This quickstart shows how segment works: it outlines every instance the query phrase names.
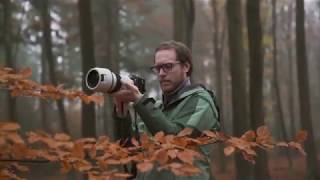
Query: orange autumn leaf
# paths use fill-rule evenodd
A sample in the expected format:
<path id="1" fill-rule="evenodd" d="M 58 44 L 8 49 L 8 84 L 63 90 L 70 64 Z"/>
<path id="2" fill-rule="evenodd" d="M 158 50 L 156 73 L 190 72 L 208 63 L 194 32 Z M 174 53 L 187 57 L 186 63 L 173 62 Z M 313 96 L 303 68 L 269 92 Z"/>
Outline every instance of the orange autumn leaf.
<path id="1" fill-rule="evenodd" d="M 19 171 L 25 172 L 29 171 L 29 168 L 27 166 L 21 165 L 17 163 L 12 163 L 11 165 Z"/>
<path id="2" fill-rule="evenodd" d="M 158 164 L 162 165 L 166 164 L 169 159 L 168 155 L 168 151 L 165 149 L 162 149 L 158 150 L 158 151 L 154 153 L 155 155 L 155 159 L 160 163 Z"/>
<path id="3" fill-rule="evenodd" d="M 83 159 L 85 156 L 85 154 L 83 144 L 79 143 L 75 143 L 74 146 L 71 151 L 71 154 L 76 157 Z"/>
<path id="4" fill-rule="evenodd" d="M 193 164 L 194 157 L 195 157 L 198 155 L 191 150 L 184 150 L 186 151 L 179 152 L 177 155 L 178 158 L 183 162 L 189 164 Z"/>
<path id="5" fill-rule="evenodd" d="M 282 147 L 288 147 L 289 146 L 288 143 L 284 142 L 279 142 L 275 145 Z"/>
<path id="6" fill-rule="evenodd" d="M 25 143 L 23 139 L 22 140 L 21 136 L 16 133 L 8 133 L 7 135 L 6 133 L 6 138 L 12 142 L 14 142 L 16 144 L 24 144 Z"/>
<path id="7" fill-rule="evenodd" d="M 266 138 L 270 136 L 270 134 L 267 128 L 268 127 L 264 125 L 264 126 L 259 127 L 257 130 L 257 138 Z"/>
<path id="8" fill-rule="evenodd" d="M 297 149 L 302 155 L 306 156 L 306 153 L 303 148 L 301 144 L 294 142 L 290 142 L 288 143 L 289 147 L 291 147 Z"/>
<path id="9" fill-rule="evenodd" d="M 201 171 L 198 167 L 191 165 L 185 165 L 185 166 L 181 168 L 181 169 L 184 174 L 184 175 L 188 176 L 195 175 L 201 173 Z"/>
<path id="10" fill-rule="evenodd" d="M 112 159 L 108 159 L 104 161 L 105 164 L 114 165 L 120 165 L 121 163 L 121 161 L 119 160 Z"/>
<path id="11" fill-rule="evenodd" d="M 58 133 L 54 135 L 54 139 L 58 141 L 68 141 L 72 138 L 70 136 L 64 133 Z"/>
<path id="12" fill-rule="evenodd" d="M 206 130 L 202 132 L 203 134 L 207 136 L 212 138 L 217 137 L 216 133 L 213 132 L 208 130 Z"/>
<path id="13" fill-rule="evenodd" d="M 241 139 L 243 139 L 247 141 L 254 141 L 256 137 L 256 135 L 254 131 L 251 130 L 246 132 L 241 136 Z"/>
<path id="14" fill-rule="evenodd" d="M 231 146 L 227 146 L 229 147 L 224 148 L 224 153 L 226 156 L 230 156 L 233 152 L 234 154 L 235 148 L 236 147 Z"/>
<path id="15" fill-rule="evenodd" d="M 149 162 L 141 162 L 143 163 L 139 163 L 137 166 L 138 170 L 141 172 L 145 172 L 150 171 L 153 167 L 154 166 L 153 163 Z"/>
<path id="16" fill-rule="evenodd" d="M 82 161 L 78 161 L 73 164 L 75 165 L 73 165 L 75 169 L 79 170 L 80 172 L 89 171 L 93 167 L 91 163 L 85 160 L 80 160 Z"/>
<path id="17" fill-rule="evenodd" d="M 32 69 L 30 68 L 23 68 L 19 73 L 23 78 L 27 78 L 31 76 L 32 74 Z"/>
<path id="18" fill-rule="evenodd" d="M 168 155 L 171 159 L 174 159 L 178 156 L 176 155 L 180 152 L 176 149 L 170 149 L 170 151 L 169 149 L 167 153 Z"/>
<path id="19" fill-rule="evenodd" d="M 155 140 L 161 143 L 165 143 L 165 139 L 166 141 L 165 136 L 165 135 L 163 131 L 159 131 L 161 132 L 157 132 L 154 137 Z"/>
<path id="20" fill-rule="evenodd" d="M 128 173 L 121 173 L 117 172 L 111 175 L 118 178 L 127 178 L 132 177 L 132 175 Z"/>
<path id="21" fill-rule="evenodd" d="M 192 134 L 193 130 L 192 128 L 184 128 L 183 130 L 178 133 L 177 137 L 181 137 L 188 136 Z"/>
<path id="22" fill-rule="evenodd" d="M 72 169 L 72 165 L 65 160 L 62 160 L 60 163 L 61 167 L 60 171 L 63 173 L 67 173 Z"/>
<path id="23" fill-rule="evenodd" d="M 296 135 L 294 139 L 296 142 L 300 142 L 300 143 L 305 141 L 307 138 L 307 132 L 303 130 L 302 130 L 300 131 L 296 134 Z"/>
<path id="24" fill-rule="evenodd" d="M 252 163 L 253 164 L 255 164 L 255 161 L 254 156 L 248 154 L 244 152 L 241 153 L 245 160 L 246 160 Z"/>
<path id="25" fill-rule="evenodd" d="M 20 125 L 16 123 L 8 122 L 0 122 L 0 131 L 16 131 L 20 129 Z"/>

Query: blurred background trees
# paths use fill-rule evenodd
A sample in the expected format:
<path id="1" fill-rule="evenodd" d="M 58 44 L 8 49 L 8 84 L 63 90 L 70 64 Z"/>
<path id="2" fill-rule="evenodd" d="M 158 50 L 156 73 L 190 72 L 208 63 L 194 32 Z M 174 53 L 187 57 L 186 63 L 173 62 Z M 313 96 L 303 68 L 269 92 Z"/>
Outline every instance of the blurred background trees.
<path id="1" fill-rule="evenodd" d="M 153 63 L 153 50 L 162 41 L 174 39 L 184 42 L 192 49 L 194 64 L 193 82 L 201 83 L 216 91 L 222 111 L 223 131 L 236 136 L 265 123 L 279 139 L 292 139 L 297 130 L 306 129 L 309 133 L 306 149 L 308 154 L 306 161 L 292 152 L 283 150 L 259 156 L 256 166 L 251 165 L 237 156 L 233 158 L 222 158 L 222 148 L 215 148 L 213 155 L 214 166 L 213 170 L 218 179 L 278 179 L 288 178 L 292 179 L 319 178 L 319 158 L 320 134 L 317 130 L 320 124 L 317 120 L 320 115 L 320 50 L 320 0 L 268 0 L 264 1 L 252 0 L 159 0 L 93 0 L 0 0 L 0 66 L 7 66 L 19 69 L 27 66 L 33 69 L 32 79 L 45 84 L 49 83 L 69 88 L 82 89 L 91 94 L 83 85 L 83 77 L 88 69 L 95 66 L 106 67 L 115 72 L 126 74 L 136 74 L 145 78 L 147 82 L 147 93 L 152 96 L 161 97 L 157 77 L 148 69 Z M 106 94 L 104 106 L 84 105 L 77 101 L 66 100 L 54 102 L 25 97 L 11 98 L 6 89 L 0 88 L 0 120 L 18 121 L 24 130 L 42 129 L 51 132 L 68 132 L 74 137 L 107 135 L 115 139 L 119 137 L 117 129 L 120 125 L 112 120 L 112 99 Z"/>

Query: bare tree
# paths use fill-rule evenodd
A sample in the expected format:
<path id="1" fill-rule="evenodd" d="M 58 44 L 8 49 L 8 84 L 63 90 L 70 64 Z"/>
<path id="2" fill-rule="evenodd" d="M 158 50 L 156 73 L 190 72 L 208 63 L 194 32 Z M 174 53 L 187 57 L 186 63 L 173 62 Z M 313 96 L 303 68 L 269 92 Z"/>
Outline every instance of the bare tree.
<path id="1" fill-rule="evenodd" d="M 174 11 L 173 9 L 174 19 L 174 39 L 181 42 L 185 43 L 189 48 L 192 48 L 192 44 L 193 34 L 192 36 L 195 17 L 195 12 L 194 1 L 192 0 L 173 0 L 173 5 Z"/>
<path id="2" fill-rule="evenodd" d="M 275 98 L 276 98 L 275 104 L 277 112 L 274 114 L 277 114 L 279 118 L 278 122 L 280 123 L 280 130 L 283 137 L 285 141 L 288 141 L 288 137 L 287 132 L 285 125 L 285 122 L 283 109 L 280 91 L 278 72 L 278 62 L 277 57 L 278 53 L 277 42 L 277 35 L 276 31 L 277 27 L 277 16 L 276 12 L 277 6 L 277 2 L 276 0 L 272 0 L 272 27 L 273 47 L 273 73 L 274 71 L 273 78 L 273 82 Z M 292 167 L 292 161 L 290 157 L 289 150 L 286 151 L 287 160 L 288 158 L 289 167 Z"/>
<path id="3" fill-rule="evenodd" d="M 217 0 L 211 0 L 211 4 L 213 17 L 213 38 L 214 54 L 214 58 L 216 62 L 216 86 L 215 88 L 217 91 L 218 102 L 220 106 L 222 106 L 223 100 L 223 93 L 224 89 L 223 80 L 223 58 L 224 47 L 225 37 L 225 23 L 221 23 L 219 14 L 218 9 L 218 5 Z M 225 173 L 226 169 L 226 161 L 224 157 L 223 151 L 223 147 L 221 144 L 218 149 L 219 153 L 218 159 L 219 157 L 220 171 Z M 221 118 L 223 118 L 224 113 L 220 113 Z M 222 129 L 223 127 L 223 121 L 221 121 Z"/>
<path id="4" fill-rule="evenodd" d="M 248 121 L 247 99 L 246 86 L 246 69 L 244 55 L 242 27 L 242 22 L 241 1 L 236 0 L 227 0 L 226 8 L 227 12 L 228 22 L 228 41 L 229 47 L 230 67 L 232 82 L 232 97 L 233 119 L 234 135 L 239 136 L 247 130 L 249 126 Z M 236 165 L 237 179 L 250 179 L 250 167 L 249 163 L 244 160 L 239 154 L 235 156 L 236 161 Z"/>
<path id="5" fill-rule="evenodd" d="M 249 48 L 250 66 L 250 112 L 251 128 L 256 129 L 264 124 L 263 99 L 263 57 L 262 36 L 262 32 L 260 16 L 260 0 L 247 0 L 246 7 L 247 14 L 246 15 L 247 19 L 248 35 Z M 254 167 L 254 171 L 255 179 L 269 179 L 268 162 L 267 155 L 265 151 L 258 151 L 257 163 Z"/>
<path id="6" fill-rule="evenodd" d="M 287 31 L 287 42 L 288 56 L 287 54 L 289 64 L 288 69 L 289 67 L 289 76 L 288 91 L 289 99 L 288 97 L 289 111 L 290 127 L 291 135 L 293 138 L 295 131 L 295 117 L 294 110 L 295 100 L 294 102 L 295 96 L 295 80 L 294 76 L 296 76 L 296 73 L 293 71 L 295 67 L 293 66 L 295 65 L 294 60 L 293 44 L 293 27 L 294 15 L 293 17 L 294 11 L 294 2 L 290 2 L 289 5 L 288 12 Z"/>
<path id="7" fill-rule="evenodd" d="M 94 46 L 93 35 L 92 15 L 91 12 L 91 0 L 78 0 L 79 16 L 80 30 L 81 44 L 82 66 L 82 70 L 84 77 L 86 73 L 87 73 L 89 69 L 95 66 Z M 95 137 L 96 135 L 95 107 L 94 104 L 86 104 L 82 101 L 82 133 L 83 137 Z M 84 93 L 90 94 L 90 91 L 86 88 L 84 82 L 82 85 Z"/>
<path id="8" fill-rule="evenodd" d="M 13 32 L 12 25 L 12 4 L 10 0 L 5 0 L 1 3 L 3 3 L 4 17 L 4 40 L 5 58 L 6 66 L 9 67 L 16 69 L 16 64 L 14 58 L 13 60 L 12 47 L 12 30 Z M 10 93 L 8 93 L 7 98 L 8 116 L 9 120 L 13 121 L 17 121 L 16 106 L 16 98 L 11 96 L 10 97 Z"/>
<path id="9" fill-rule="evenodd" d="M 305 22 L 304 0 L 296 0 L 296 42 L 297 64 L 298 80 L 299 90 L 300 112 L 300 119 L 302 128 L 308 132 L 308 137 L 305 143 L 305 148 L 308 155 L 306 159 L 307 159 L 307 170 L 309 179 L 320 179 L 319 170 L 317 162 L 317 152 L 316 147 L 314 141 L 314 137 L 312 121 L 311 117 L 310 96 L 309 84 L 308 69 L 306 49 L 305 36 L 305 30 L 304 26 Z"/>
<path id="10" fill-rule="evenodd" d="M 119 21 L 119 17 L 120 5 L 118 0 L 107 0 L 109 1 L 105 1 L 106 13 L 106 26 L 107 24 L 106 33 L 107 37 L 106 48 L 106 59 L 102 62 L 103 66 L 107 67 L 114 72 L 118 73 L 120 72 L 119 63 L 119 57 L 120 59 L 119 52 L 119 32 L 120 28 Z M 118 139 L 120 138 L 119 132 L 120 133 L 122 133 L 116 130 L 119 129 L 120 123 L 124 123 L 123 122 L 117 121 L 116 122 L 112 121 L 112 115 L 113 103 L 111 98 L 107 97 L 106 99 L 105 97 L 104 116 L 105 121 L 104 124 L 104 128 L 109 134 L 113 134 L 117 140 Z M 130 131 L 128 130 L 122 130 L 125 131 Z"/>
<path id="11" fill-rule="evenodd" d="M 46 60 L 48 64 L 49 75 L 49 78 L 52 84 L 56 86 L 58 83 L 56 76 L 55 67 L 56 67 L 55 58 L 52 51 L 52 42 L 51 31 L 52 33 L 51 26 L 51 18 L 49 10 L 49 1 L 47 0 L 42 0 L 40 1 L 34 1 L 35 5 L 39 7 L 41 13 L 42 23 L 42 29 L 43 37 L 42 48 L 43 54 L 42 58 L 44 58 L 43 62 L 44 64 Z M 62 131 L 67 133 L 69 132 L 67 122 L 66 115 L 64 107 L 64 104 L 62 99 L 56 100 L 59 113 Z"/>

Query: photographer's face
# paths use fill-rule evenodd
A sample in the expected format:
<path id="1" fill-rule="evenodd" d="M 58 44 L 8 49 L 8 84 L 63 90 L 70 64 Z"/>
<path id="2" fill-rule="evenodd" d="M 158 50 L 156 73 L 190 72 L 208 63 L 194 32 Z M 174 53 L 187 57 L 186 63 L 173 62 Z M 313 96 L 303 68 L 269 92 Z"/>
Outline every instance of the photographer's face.
<path id="1" fill-rule="evenodd" d="M 174 91 L 187 77 L 187 73 L 190 67 L 189 63 L 183 64 L 176 60 L 176 53 L 174 49 L 169 49 L 167 50 L 159 50 L 155 55 L 155 64 L 153 68 L 157 73 L 159 78 L 160 84 L 161 90 L 162 88 L 163 93 L 168 93 Z"/>

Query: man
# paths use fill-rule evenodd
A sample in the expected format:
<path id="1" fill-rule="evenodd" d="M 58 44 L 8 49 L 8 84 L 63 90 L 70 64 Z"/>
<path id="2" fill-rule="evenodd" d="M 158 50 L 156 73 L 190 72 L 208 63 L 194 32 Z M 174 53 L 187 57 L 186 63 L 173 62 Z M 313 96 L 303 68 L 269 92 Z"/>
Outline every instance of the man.
<path id="1" fill-rule="evenodd" d="M 136 86 L 129 82 L 123 82 L 124 88 L 113 95 L 116 105 L 117 113 L 122 112 L 120 104 L 130 102 L 134 102 L 133 106 L 144 124 L 140 129 L 144 129 L 153 135 L 158 132 L 162 131 L 167 134 L 176 134 L 186 127 L 194 128 L 194 131 L 199 133 L 204 130 L 219 130 L 218 113 L 216 107 L 212 98 L 206 90 L 200 86 L 191 85 L 190 81 L 190 77 L 192 73 L 192 58 L 190 49 L 180 42 L 172 41 L 162 42 L 156 49 L 154 56 L 154 64 L 151 68 L 157 75 L 159 79 L 161 89 L 163 93 L 162 99 L 162 103 L 155 103 L 154 99 L 141 94 Z M 147 179 L 210 179 L 210 169 L 209 162 L 196 162 L 197 166 L 201 168 L 203 172 L 201 175 L 189 177 L 175 177 L 172 173 L 165 170 L 160 171 L 154 170 L 145 174 L 139 174 L 138 178 Z M 201 151 L 208 156 L 210 150 L 202 146 Z"/>

